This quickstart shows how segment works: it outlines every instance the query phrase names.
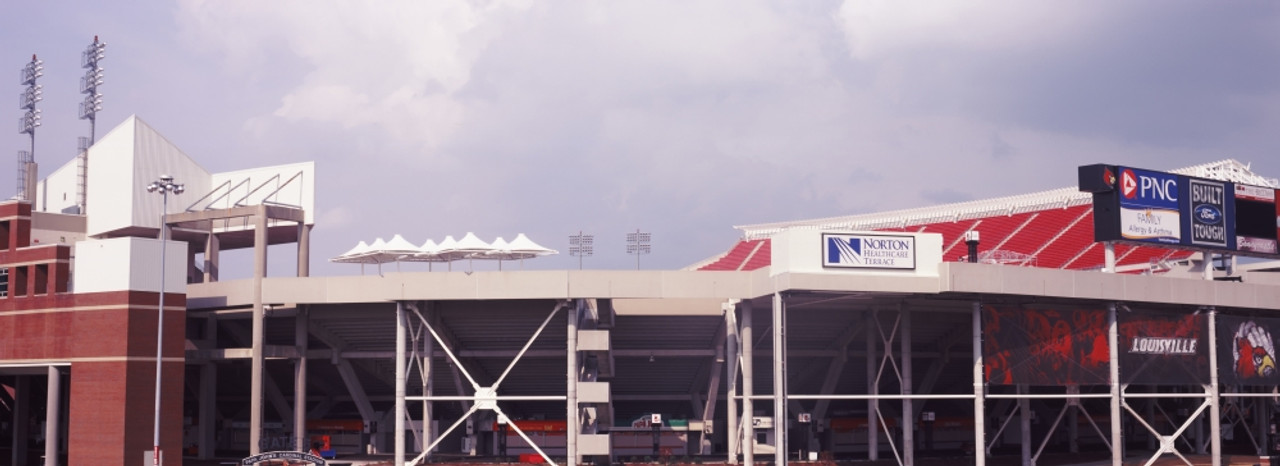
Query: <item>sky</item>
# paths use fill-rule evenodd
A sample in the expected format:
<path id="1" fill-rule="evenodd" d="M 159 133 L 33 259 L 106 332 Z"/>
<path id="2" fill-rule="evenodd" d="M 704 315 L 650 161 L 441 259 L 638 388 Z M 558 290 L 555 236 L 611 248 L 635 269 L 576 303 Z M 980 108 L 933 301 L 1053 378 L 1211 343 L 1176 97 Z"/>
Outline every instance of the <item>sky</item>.
<path id="1" fill-rule="evenodd" d="M 525 263 L 531 269 L 577 268 L 567 237 L 580 232 L 595 235 L 594 256 L 583 259 L 586 269 L 637 268 L 636 257 L 626 254 L 625 234 L 639 230 L 652 233 L 652 253 L 639 259 L 640 269 L 678 269 L 728 251 L 740 234 L 733 225 L 866 213 L 1020 194 L 1074 185 L 1078 165 L 1103 162 L 1165 170 L 1234 157 L 1267 177 L 1280 177 L 1280 5 L 1274 2 L 861 1 L 702 0 L 686 1 L 366 1 L 142 0 L 122 9 L 110 2 L 0 2 L 0 64 L 16 76 L 34 52 L 45 62 L 43 120 L 36 139 L 41 176 L 75 157 L 76 137 L 88 135 L 88 123 L 77 119 L 79 54 L 97 34 L 107 45 L 98 136 L 135 113 L 211 172 L 315 160 L 318 209 L 311 252 L 313 275 L 359 274 L 358 266 L 327 262 L 359 242 L 400 234 L 415 243 L 473 232 L 485 240 L 522 234 L 562 254 Z M 0 148 L 14 154 L 29 142 L 13 128 L 0 133 Z M 0 164 L 0 193 L 15 192 L 16 163 Z M 276 260 L 271 272 L 278 275 L 288 260 Z M 23 88 L 10 77 L 11 97 Z"/>

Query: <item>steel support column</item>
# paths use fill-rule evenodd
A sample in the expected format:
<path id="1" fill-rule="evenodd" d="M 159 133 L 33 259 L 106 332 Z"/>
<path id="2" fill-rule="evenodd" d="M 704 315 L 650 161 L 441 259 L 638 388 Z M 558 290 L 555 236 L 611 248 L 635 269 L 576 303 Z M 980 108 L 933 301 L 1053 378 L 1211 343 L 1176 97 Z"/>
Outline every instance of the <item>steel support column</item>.
<path id="1" fill-rule="evenodd" d="M 867 384 L 867 394 L 872 395 L 879 395 L 877 372 L 878 360 L 876 356 L 876 343 L 878 339 L 878 321 L 868 318 L 868 322 L 875 322 L 876 326 L 866 325 L 866 352 L 867 362 L 866 366 Z M 868 460 L 877 461 L 879 448 L 878 439 L 879 430 L 876 428 L 878 424 L 878 399 L 872 397 L 867 400 Z"/>
<path id="2" fill-rule="evenodd" d="M 725 341 L 727 362 L 726 367 L 726 383 L 727 387 L 726 408 L 727 426 L 726 430 L 727 448 L 727 461 L 730 465 L 739 463 L 740 439 L 740 428 L 737 403 L 738 369 L 742 360 L 739 353 L 739 344 L 736 314 L 739 304 L 725 306 L 725 328 L 726 336 Z"/>
<path id="3" fill-rule="evenodd" d="M 423 395 L 429 397 L 434 395 L 434 386 L 433 382 L 434 372 L 433 359 L 435 340 L 424 336 L 423 341 L 423 350 L 421 358 L 421 365 L 422 391 Z M 422 441 L 421 450 L 425 453 L 434 440 L 434 431 L 432 427 L 433 407 L 433 400 L 423 400 L 422 427 Z M 433 306 L 429 303 L 425 303 L 427 319 L 435 318 L 430 310 Z"/>
<path id="4" fill-rule="evenodd" d="M 1118 364 L 1118 340 L 1117 305 L 1113 302 L 1108 304 L 1108 335 L 1109 355 L 1110 395 L 1110 419 L 1112 455 L 1112 466 L 1122 466 L 1123 460 L 1123 438 L 1121 430 L 1121 417 L 1123 413 L 1121 407 L 1121 388 Z M 1111 249 L 1111 243 L 1105 243 Z M 1110 255 L 1114 258 L 1114 252 Z M 1114 273 L 1114 267 L 1110 270 Z"/>
<path id="5" fill-rule="evenodd" d="M 754 408 L 752 398 L 754 394 L 753 368 L 754 362 L 753 355 L 754 345 L 752 324 L 753 318 L 753 304 L 749 301 L 745 301 L 744 304 L 740 330 L 742 356 L 743 414 L 744 418 L 742 424 L 742 443 L 744 463 L 748 465 L 754 465 Z"/>
<path id="6" fill-rule="evenodd" d="M 786 343 L 784 299 L 781 293 L 775 292 L 773 296 L 772 314 L 773 338 L 773 423 L 775 450 L 774 455 L 774 466 L 785 466 L 787 462 L 788 451 L 787 432 L 787 424 L 790 418 L 787 414 L 786 381 Z"/>
<path id="7" fill-rule="evenodd" d="M 295 346 L 300 356 L 294 361 L 294 430 L 297 451 L 309 451 L 310 445 L 306 429 L 307 397 L 307 360 L 305 356 L 309 348 L 309 311 L 305 305 L 299 305 L 295 318 Z"/>
<path id="8" fill-rule="evenodd" d="M 406 382 L 406 345 L 407 321 L 404 302 L 396 301 L 395 362 L 395 376 L 394 427 L 394 466 L 405 466 L 405 420 L 406 412 L 405 408 Z"/>
<path id="9" fill-rule="evenodd" d="M 57 466 L 59 457 L 58 451 L 60 428 L 61 375 L 57 366 L 49 366 L 47 373 L 47 391 L 46 412 L 44 466 Z"/>
<path id="10" fill-rule="evenodd" d="M 261 453 L 260 443 L 262 431 L 262 410 L 264 356 L 263 352 L 264 336 L 264 324 L 263 280 L 267 272 L 267 214 L 265 205 L 259 205 L 254 220 L 254 266 L 253 289 L 252 348 L 250 383 L 250 411 L 249 454 L 254 455 Z"/>
<path id="11" fill-rule="evenodd" d="M 1030 398 L 1022 397 L 1017 400 L 1017 404 L 1019 413 L 1019 421 L 1021 461 L 1023 466 L 1031 466 L 1033 462 L 1032 459 L 1032 447 Z M 1020 384 L 1017 387 L 1018 394 L 1029 394 L 1029 387 L 1024 384 Z"/>
<path id="12" fill-rule="evenodd" d="M 578 411 L 577 392 L 578 377 L 577 332 L 578 322 L 581 312 L 582 300 L 577 300 L 566 307 L 567 323 L 566 361 L 567 368 L 566 407 L 566 418 L 568 428 L 566 432 L 566 466 L 576 466 L 580 461 L 577 452 L 577 439 L 582 429 Z"/>
<path id="13" fill-rule="evenodd" d="M 1208 349 L 1210 380 L 1210 413 L 1209 417 L 1210 427 L 1210 453 L 1212 466 L 1221 466 L 1221 409 L 1220 404 L 1217 351 L 1217 337 L 1216 308 L 1210 307 L 1208 313 Z"/>
<path id="14" fill-rule="evenodd" d="M 984 374 L 982 354 L 982 335 L 981 304 L 975 301 L 972 306 L 973 369 L 972 374 L 973 378 L 974 410 L 974 466 L 985 466 L 986 453 L 985 420 L 985 393 Z"/>
<path id="15" fill-rule="evenodd" d="M 902 332 L 900 341 L 901 355 L 901 393 L 905 395 L 911 395 L 913 387 L 912 356 L 912 338 L 911 311 L 900 303 L 898 307 L 902 321 Z M 914 465 L 914 435 L 915 419 L 912 399 L 908 397 L 902 400 L 902 415 L 903 455 L 904 465 Z"/>

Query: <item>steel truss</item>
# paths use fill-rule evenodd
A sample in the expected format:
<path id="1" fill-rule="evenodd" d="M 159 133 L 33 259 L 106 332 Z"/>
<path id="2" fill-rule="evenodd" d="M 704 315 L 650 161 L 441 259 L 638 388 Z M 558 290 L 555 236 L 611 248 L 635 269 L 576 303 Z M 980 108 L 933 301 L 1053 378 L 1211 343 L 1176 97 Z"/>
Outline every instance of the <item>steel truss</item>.
<path id="1" fill-rule="evenodd" d="M 561 309 L 579 310 L 583 303 L 579 300 L 576 304 L 569 301 L 560 301 L 552 310 L 492 385 L 481 386 L 472 376 L 416 303 L 397 303 L 396 394 L 396 427 L 395 462 L 396 466 L 423 464 L 440 442 L 477 411 L 484 410 L 493 411 L 500 420 L 508 418 L 499 406 L 502 401 L 557 400 L 572 401 L 568 395 L 537 396 L 497 395 L 498 390 L 508 375 Z M 420 455 L 405 463 L 404 423 L 408 416 L 403 403 L 408 400 L 421 401 L 428 407 L 434 401 L 469 401 L 470 405 L 457 420 L 436 437 L 430 431 L 430 417 L 424 417 L 421 429 L 415 428 L 413 433 L 421 439 L 430 440 Z M 473 395 L 467 396 L 437 396 L 430 394 L 430 352 L 425 350 L 421 355 L 417 351 L 420 342 L 427 348 L 428 342 L 423 332 L 431 334 L 431 341 L 437 344 L 471 386 Z M 409 396 L 405 394 L 406 371 L 414 368 L 418 370 L 424 382 L 424 394 L 420 396 Z M 507 423 L 509 427 L 543 458 L 550 466 L 558 465 L 514 423 Z M 405 337 L 408 332 L 409 315 L 404 311 L 407 307 L 417 319 L 417 329 L 412 332 L 413 340 L 411 355 L 405 355 Z M 567 350 L 571 358 L 575 352 L 571 341 L 576 333 L 570 332 L 570 345 Z M 574 453 L 570 446 L 567 464 L 574 465 Z M 571 424 L 566 436 L 574 438 L 577 429 Z M 570 315 L 571 327 L 575 324 L 574 315 Z M 406 356 L 412 356 L 412 364 L 406 361 Z M 429 414 L 429 407 L 423 410 Z M 575 372 L 570 368 L 569 373 Z"/>

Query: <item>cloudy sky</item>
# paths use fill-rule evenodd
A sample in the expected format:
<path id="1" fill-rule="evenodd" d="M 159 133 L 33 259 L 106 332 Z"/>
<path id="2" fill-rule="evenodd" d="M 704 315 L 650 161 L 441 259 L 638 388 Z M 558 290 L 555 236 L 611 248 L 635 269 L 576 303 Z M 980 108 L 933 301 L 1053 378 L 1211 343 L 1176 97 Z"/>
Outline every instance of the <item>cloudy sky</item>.
<path id="1" fill-rule="evenodd" d="M 79 53 L 97 34 L 107 43 L 105 101 L 98 134 L 136 113 L 212 172 L 312 160 L 317 162 L 318 219 L 312 252 L 316 274 L 359 273 L 351 267 L 324 262 L 360 241 L 400 233 L 415 243 L 473 231 L 486 240 L 523 232 L 544 245 L 567 253 L 567 235 L 581 231 L 597 235 L 592 268 L 634 268 L 623 235 L 637 229 L 653 232 L 653 253 L 640 261 L 643 268 L 679 268 L 725 251 L 739 235 L 732 225 L 882 211 L 1072 186 L 1077 165 L 1104 161 L 1163 170 L 1234 157 L 1266 176 L 1280 176 L 1280 4 L 1272 2 L 1212 2 L 836 1 L 359 1 L 138 1 L 121 10 L 109 2 L 3 2 L 0 6 L 0 66 L 15 75 L 35 52 L 45 61 L 43 125 L 37 132 L 37 159 L 47 171 L 71 159 L 88 123 L 77 119 Z M 11 129 L 0 133 L 0 155 L 26 148 L 26 137 Z M 528 263 L 529 268 L 576 268 L 576 260 L 565 254 Z M 13 162 L 0 172 L 0 192 L 14 192 Z M 16 79 L 9 78 L 9 96 L 21 91 Z"/>

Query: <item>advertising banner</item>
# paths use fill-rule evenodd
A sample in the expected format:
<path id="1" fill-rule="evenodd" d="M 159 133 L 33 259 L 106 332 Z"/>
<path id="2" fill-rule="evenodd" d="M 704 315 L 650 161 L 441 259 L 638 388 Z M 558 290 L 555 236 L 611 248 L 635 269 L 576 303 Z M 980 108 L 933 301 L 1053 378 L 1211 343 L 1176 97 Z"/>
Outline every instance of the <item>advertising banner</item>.
<path id="1" fill-rule="evenodd" d="M 851 234 L 822 234 L 823 248 L 823 267 L 836 268 L 915 269 L 916 250 L 914 236 Z"/>
<path id="2" fill-rule="evenodd" d="M 1120 231 L 1122 238 L 1134 241 L 1176 244 L 1181 243 L 1181 219 L 1179 211 L 1179 188 L 1177 175 L 1131 168 L 1120 168 Z"/>
<path id="3" fill-rule="evenodd" d="M 1276 189 L 1236 184 L 1235 189 L 1236 233 L 1237 248 L 1241 251 L 1269 254 L 1278 254 L 1277 232 L 1280 228 L 1272 214 L 1277 211 L 1276 198 Z"/>
<path id="4" fill-rule="evenodd" d="M 1001 308 L 988 306 L 983 308 L 983 363 L 987 383 L 1001 385 L 1023 384 L 1056 386 L 1102 384 L 1109 383 L 1109 351 L 1105 310 L 1058 310 L 1024 309 L 1016 307 Z"/>
<path id="5" fill-rule="evenodd" d="M 1230 184 L 1222 182 L 1197 178 L 1187 178 L 1188 194 L 1188 227 L 1184 234 L 1193 246 L 1227 249 L 1233 249 L 1235 237 L 1234 226 L 1235 220 L 1230 213 L 1234 200 L 1228 197 L 1235 193 Z"/>
<path id="6" fill-rule="evenodd" d="M 1118 336 L 1120 375 L 1122 382 L 1149 385 L 1197 385 L 1209 382 L 1208 331 L 1207 316 L 1198 314 L 1171 314 L 1133 311 L 1118 313 L 1119 332 Z"/>
<path id="7" fill-rule="evenodd" d="M 1276 342 L 1274 337 L 1280 330 L 1280 319 L 1229 316 L 1221 315 L 1217 317 L 1219 382 L 1225 385 L 1273 386 L 1280 384 L 1280 373 L 1277 373 L 1276 360 Z"/>

